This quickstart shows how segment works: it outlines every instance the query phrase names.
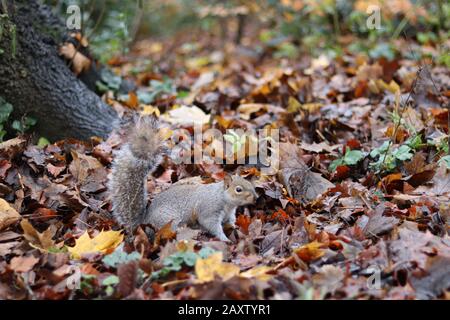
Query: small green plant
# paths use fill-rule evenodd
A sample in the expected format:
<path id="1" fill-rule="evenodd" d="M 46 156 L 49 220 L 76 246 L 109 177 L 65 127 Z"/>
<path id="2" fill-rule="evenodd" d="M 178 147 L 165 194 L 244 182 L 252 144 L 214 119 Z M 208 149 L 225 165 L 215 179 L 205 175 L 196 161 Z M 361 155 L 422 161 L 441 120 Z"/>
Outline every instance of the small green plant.
<path id="1" fill-rule="evenodd" d="M 150 83 L 150 90 L 140 90 L 136 93 L 140 102 L 146 104 L 150 104 L 156 100 L 160 96 L 163 94 L 167 94 L 176 95 L 177 91 L 175 86 L 172 80 L 166 77 L 163 81 L 151 80 Z"/>
<path id="2" fill-rule="evenodd" d="M 371 168 L 377 172 L 387 171 L 388 172 L 393 171 L 400 163 L 404 161 L 409 160 L 413 157 L 414 151 L 420 148 L 423 144 L 422 140 L 421 135 L 414 135 L 397 148 L 391 148 L 391 141 L 385 141 L 380 147 L 376 148 L 370 152 L 370 157 L 377 160 L 369 164 L 370 168 Z"/>
<path id="3" fill-rule="evenodd" d="M 437 162 L 440 164 L 444 163 L 449 170 L 450 168 L 450 155 L 448 155 L 443 157 Z"/>
<path id="4" fill-rule="evenodd" d="M 106 92 L 110 90 L 114 92 L 118 91 L 122 83 L 122 79 L 121 77 L 114 74 L 111 70 L 107 68 L 103 68 L 100 73 L 100 78 L 101 80 L 96 82 L 97 89 L 102 93 Z"/>
<path id="5" fill-rule="evenodd" d="M 37 124 L 37 120 L 31 117 L 25 116 L 20 120 L 14 120 L 11 126 L 12 126 L 12 128 L 16 130 L 18 133 L 23 134 Z"/>
<path id="6" fill-rule="evenodd" d="M 347 166 L 355 165 L 365 157 L 365 153 L 359 150 L 351 150 L 348 146 L 344 155 L 344 156 L 335 160 L 330 164 L 329 169 L 332 172 L 336 170 L 338 166 L 348 165 Z"/>
<path id="7" fill-rule="evenodd" d="M 1 97 L 0 98 L 0 143 L 6 134 L 5 125 L 10 121 L 11 121 L 10 117 L 13 110 L 13 106 Z M 37 124 L 37 120 L 31 117 L 27 116 L 23 116 L 20 120 L 13 120 L 11 127 L 19 134 L 23 134 L 35 125 Z"/>
<path id="8" fill-rule="evenodd" d="M 116 248 L 114 252 L 104 257 L 102 260 L 105 265 L 109 267 L 116 268 L 118 265 L 130 262 L 139 260 L 141 257 L 139 253 L 137 252 L 133 252 L 129 254 L 124 251 L 123 248 L 123 244 Z"/>
<path id="9" fill-rule="evenodd" d="M 8 121 L 9 117 L 13 110 L 13 106 L 0 97 L 0 142 L 3 141 L 4 137 L 7 132 L 4 130 L 4 126 L 7 121 Z"/>
<path id="10" fill-rule="evenodd" d="M 183 266 L 194 267 L 196 262 L 198 258 L 204 259 L 208 257 L 215 252 L 213 249 L 206 247 L 201 249 L 198 253 L 192 251 L 188 251 L 178 252 L 169 256 L 163 260 L 164 267 L 156 272 L 152 273 L 152 278 L 159 278 L 164 277 L 174 271 L 180 271 Z"/>
<path id="11" fill-rule="evenodd" d="M 106 287 L 105 292 L 107 296 L 112 296 L 114 293 L 114 286 L 116 286 L 120 281 L 119 277 L 116 276 L 116 275 L 112 275 L 106 278 L 102 281 L 102 285 Z"/>

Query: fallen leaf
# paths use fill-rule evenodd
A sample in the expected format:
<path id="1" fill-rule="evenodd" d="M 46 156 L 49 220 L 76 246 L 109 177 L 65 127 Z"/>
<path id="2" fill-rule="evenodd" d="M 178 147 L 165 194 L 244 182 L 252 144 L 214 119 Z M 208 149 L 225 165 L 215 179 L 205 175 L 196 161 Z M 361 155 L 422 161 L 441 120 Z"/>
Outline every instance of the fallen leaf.
<path id="1" fill-rule="evenodd" d="M 335 186 L 330 182 L 321 176 L 321 174 L 313 172 L 308 168 L 299 155 L 299 149 L 296 145 L 289 143 L 280 143 L 280 170 L 278 173 L 279 178 L 288 191 L 289 195 L 299 201 L 305 201 L 303 200 L 311 201 L 316 199 L 328 189 Z"/>
<path id="2" fill-rule="evenodd" d="M 320 268 L 318 273 L 313 275 L 312 280 L 313 278 L 313 283 L 326 292 L 334 293 L 337 290 L 342 287 L 342 282 L 345 276 L 345 272 L 341 268 L 331 265 L 325 265 Z"/>
<path id="3" fill-rule="evenodd" d="M 255 278 L 262 281 L 267 281 L 271 279 L 273 275 L 267 274 L 267 273 L 273 269 L 267 266 L 257 266 L 240 274 L 240 277 L 249 278 Z"/>
<path id="4" fill-rule="evenodd" d="M 41 233 L 36 230 L 27 219 L 23 219 L 20 224 L 24 232 L 24 238 L 28 241 L 30 245 L 40 250 L 45 251 L 49 250 L 51 248 L 56 248 L 61 247 L 64 243 L 56 244 L 52 238 L 56 232 L 55 228 L 51 226 Z"/>
<path id="5" fill-rule="evenodd" d="M 125 264 L 121 264 L 118 268 L 117 275 L 119 278 L 119 283 L 117 287 L 119 294 L 123 297 L 127 297 L 135 290 L 138 272 L 138 265 L 136 261 L 132 261 Z"/>
<path id="6" fill-rule="evenodd" d="M 21 216 L 8 202 L 3 199 L 0 198 L 0 230 L 2 230 L 13 224 L 18 221 L 21 217 Z"/>
<path id="7" fill-rule="evenodd" d="M 16 272 L 27 272 L 31 271 L 36 264 L 39 260 L 40 259 L 33 256 L 24 256 L 22 257 L 14 257 L 11 261 L 9 265 L 10 269 Z"/>
<path id="8" fill-rule="evenodd" d="M 368 213 L 369 218 L 368 222 L 363 229 L 366 236 L 374 236 L 382 234 L 391 230 L 399 223 L 398 219 L 394 217 L 388 217 L 383 215 L 386 207 L 382 204 L 377 207 L 373 213 Z"/>
<path id="9" fill-rule="evenodd" d="M 235 276 L 239 275 L 240 270 L 239 267 L 230 263 L 226 263 L 222 262 L 223 258 L 223 252 L 217 252 L 204 259 L 199 258 L 196 262 L 195 267 L 195 271 L 197 278 L 197 283 L 202 283 L 212 281 L 214 280 L 216 276 L 220 277 L 224 281 L 225 281 Z"/>
<path id="10" fill-rule="evenodd" d="M 204 124 L 209 123 L 210 119 L 210 115 L 205 114 L 201 109 L 196 106 L 190 107 L 184 105 L 178 108 L 173 109 L 162 115 L 161 118 L 172 124 L 184 125 L 191 126 L 195 124 L 199 124 L 200 125 Z"/>
<path id="11" fill-rule="evenodd" d="M 236 220 L 236 225 L 239 226 L 244 234 L 248 234 L 248 229 L 251 222 L 251 221 L 250 217 L 242 214 L 238 216 Z"/>
<path id="12" fill-rule="evenodd" d="M 175 233 L 172 229 L 172 222 L 169 222 L 160 229 L 157 232 L 155 236 L 155 242 L 154 242 L 156 246 L 159 246 L 163 240 L 167 241 L 168 240 L 175 239 L 176 237 L 176 231 Z"/>
<path id="13" fill-rule="evenodd" d="M 316 260 L 324 255 L 326 253 L 320 248 L 322 248 L 326 247 L 326 245 L 317 241 L 313 241 L 294 250 L 294 253 L 301 259 L 306 262 L 310 262 Z"/>
<path id="14" fill-rule="evenodd" d="M 79 238 L 77 239 L 74 247 L 68 247 L 68 251 L 72 254 L 70 255 L 75 259 L 80 259 L 83 254 L 99 252 L 106 254 L 113 251 L 123 241 L 124 237 L 123 233 L 120 231 L 102 231 L 97 235 L 91 239 L 87 231 Z"/>
<path id="15" fill-rule="evenodd" d="M 421 194 L 421 193 L 429 195 L 433 195 L 437 196 L 446 195 L 450 194 L 450 175 L 449 171 L 446 167 L 445 163 L 442 163 L 436 171 L 436 173 L 431 181 L 432 185 L 431 187 L 427 186 L 421 186 L 414 191 L 414 194 Z"/>

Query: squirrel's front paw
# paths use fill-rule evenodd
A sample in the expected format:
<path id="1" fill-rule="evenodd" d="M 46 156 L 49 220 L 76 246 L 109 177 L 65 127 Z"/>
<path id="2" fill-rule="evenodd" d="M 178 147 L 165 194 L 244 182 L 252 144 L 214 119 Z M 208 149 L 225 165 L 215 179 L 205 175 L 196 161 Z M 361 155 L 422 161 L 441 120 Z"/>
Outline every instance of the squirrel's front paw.
<path id="1" fill-rule="evenodd" d="M 220 234 L 216 236 L 220 241 L 229 242 L 231 242 L 231 240 L 227 238 L 225 234 Z"/>
<path id="2" fill-rule="evenodd" d="M 232 243 L 232 242 L 229 238 L 225 237 L 224 238 L 220 238 L 220 240 L 228 243 Z"/>

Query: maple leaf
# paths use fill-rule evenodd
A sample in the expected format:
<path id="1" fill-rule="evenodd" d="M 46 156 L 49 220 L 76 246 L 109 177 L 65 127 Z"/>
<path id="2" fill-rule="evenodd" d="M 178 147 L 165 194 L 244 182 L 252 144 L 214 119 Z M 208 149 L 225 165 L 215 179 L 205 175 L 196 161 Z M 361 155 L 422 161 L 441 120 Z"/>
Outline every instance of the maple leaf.
<path id="1" fill-rule="evenodd" d="M 124 236 L 121 231 L 102 231 L 92 239 L 86 231 L 81 237 L 77 239 L 74 247 L 68 247 L 68 250 L 71 254 L 72 258 L 76 259 L 80 259 L 83 254 L 89 253 L 100 252 L 105 254 L 110 252 L 122 243 Z"/>
<path id="2" fill-rule="evenodd" d="M 218 252 L 211 255 L 205 259 L 197 259 L 195 266 L 195 271 L 197 278 L 197 282 L 200 283 L 208 282 L 214 280 L 215 277 L 218 276 L 224 281 L 225 281 L 235 276 L 239 275 L 240 270 L 238 266 L 230 263 L 226 263 L 222 262 L 223 258 L 223 252 Z"/>

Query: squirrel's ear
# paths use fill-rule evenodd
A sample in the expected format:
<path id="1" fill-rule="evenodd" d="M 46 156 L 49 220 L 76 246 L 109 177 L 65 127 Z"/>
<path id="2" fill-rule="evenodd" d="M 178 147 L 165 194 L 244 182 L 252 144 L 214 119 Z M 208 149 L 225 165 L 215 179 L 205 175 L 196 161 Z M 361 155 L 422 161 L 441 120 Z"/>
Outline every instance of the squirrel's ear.
<path id="1" fill-rule="evenodd" d="M 232 176 L 226 173 L 224 177 L 224 185 L 225 189 L 228 189 L 230 186 L 232 182 Z"/>

